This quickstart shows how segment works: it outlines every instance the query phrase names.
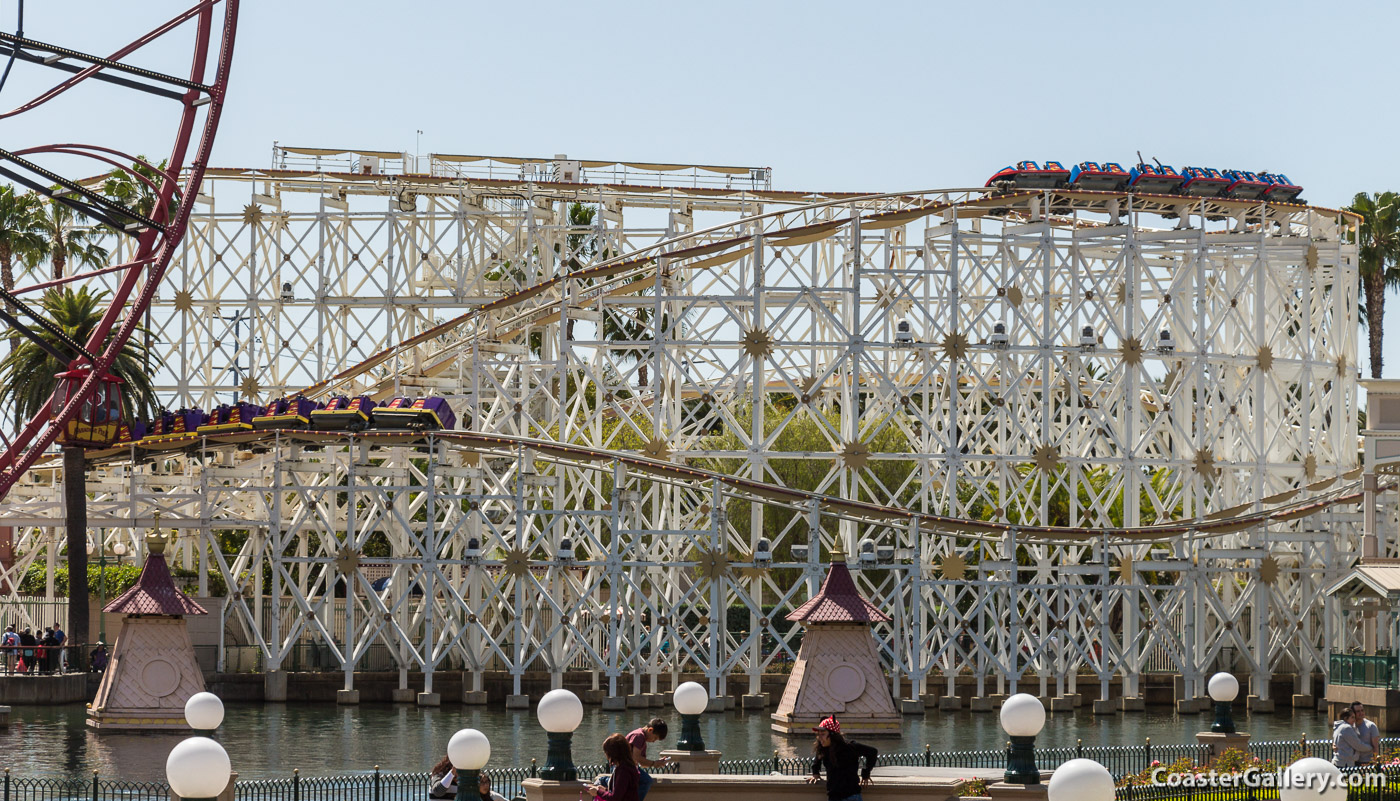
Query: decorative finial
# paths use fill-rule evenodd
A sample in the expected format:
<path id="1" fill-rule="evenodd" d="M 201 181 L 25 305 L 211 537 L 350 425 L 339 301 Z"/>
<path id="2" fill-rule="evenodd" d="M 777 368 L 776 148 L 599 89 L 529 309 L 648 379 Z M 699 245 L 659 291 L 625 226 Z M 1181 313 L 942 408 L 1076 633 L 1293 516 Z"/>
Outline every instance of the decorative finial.
<path id="1" fill-rule="evenodd" d="M 146 543 L 148 554 L 153 555 L 163 555 L 168 539 L 160 533 L 160 523 L 161 515 L 158 510 L 154 516 L 154 522 L 151 532 L 146 538 Z"/>
<path id="2" fill-rule="evenodd" d="M 831 552 L 831 563 L 844 563 L 846 560 L 846 553 L 844 549 L 844 546 L 838 538 Z"/>

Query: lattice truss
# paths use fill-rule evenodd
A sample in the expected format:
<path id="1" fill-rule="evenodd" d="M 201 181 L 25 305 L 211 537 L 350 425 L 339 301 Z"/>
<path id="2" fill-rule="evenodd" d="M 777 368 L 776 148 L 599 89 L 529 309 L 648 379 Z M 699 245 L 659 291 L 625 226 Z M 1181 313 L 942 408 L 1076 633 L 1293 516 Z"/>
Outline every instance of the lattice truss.
<path id="1" fill-rule="evenodd" d="M 1146 670 L 1180 671 L 1194 694 L 1213 667 L 1233 660 L 1266 696 L 1268 675 L 1318 668 L 1331 642 L 1318 593 L 1351 566 L 1357 552 L 1356 259 L 1345 215 L 1315 208 L 1084 193 L 916 193 L 760 203 L 751 195 L 709 198 L 617 190 L 524 190 L 522 198 L 442 184 L 416 186 L 418 211 L 354 212 L 344 208 L 354 193 L 397 203 L 407 181 L 345 184 L 309 177 L 258 181 L 254 204 L 198 217 L 181 273 L 152 319 L 180 400 L 207 403 L 230 386 L 225 363 L 244 357 L 241 392 L 256 399 L 308 385 L 308 394 L 432 392 L 450 397 L 468 433 L 425 438 L 277 436 L 252 452 L 210 439 L 203 448 L 104 467 L 90 518 L 111 537 L 128 537 L 158 509 L 184 531 L 179 550 L 189 565 L 208 559 L 237 591 L 229 622 L 277 667 L 299 643 L 322 643 L 348 676 L 371 647 L 385 646 L 403 670 L 502 668 L 510 673 L 585 667 L 613 693 L 655 688 L 659 675 L 701 669 L 718 691 L 737 673 L 757 692 L 759 674 L 798 643 L 780 617 L 814 591 L 835 544 L 858 556 L 860 587 L 895 617 L 875 632 L 893 674 L 920 690 L 965 671 L 1003 687 L 1030 678 L 1059 690 L 1123 675 L 1132 694 Z M 57 514 L 51 476 L 38 470 L 3 510 L 15 525 L 39 526 Z M 22 564 L 45 557 L 43 529 L 21 529 Z M 235 306 L 251 320 L 235 337 L 217 323 Z M 574 201 L 599 210 L 586 226 L 569 220 Z M 215 553 L 232 532 L 246 538 L 236 555 Z M 742 609 L 743 628 L 725 627 L 729 607 Z M 319 210 L 288 210 L 304 194 Z M 387 589 L 369 586 L 387 568 Z"/>

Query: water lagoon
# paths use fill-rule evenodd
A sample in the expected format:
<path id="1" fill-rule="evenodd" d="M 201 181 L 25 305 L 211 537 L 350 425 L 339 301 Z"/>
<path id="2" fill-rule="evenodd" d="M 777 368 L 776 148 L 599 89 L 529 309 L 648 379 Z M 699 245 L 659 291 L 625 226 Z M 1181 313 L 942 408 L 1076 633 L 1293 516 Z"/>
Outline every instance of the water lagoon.
<path id="1" fill-rule="evenodd" d="M 547 740 L 532 711 L 454 706 L 431 709 L 407 705 L 367 705 L 346 708 L 328 704 L 231 704 L 216 738 L 224 744 L 241 779 L 285 777 L 298 768 L 305 777 L 372 770 L 376 764 L 386 771 L 425 771 L 442 756 L 452 732 L 470 726 L 486 733 L 493 744 L 492 766 L 528 766 L 532 757 L 543 763 Z M 10 728 L 0 730 L 0 764 L 19 776 L 79 776 L 96 771 L 106 777 L 140 780 L 163 780 L 165 759 L 179 735 L 96 733 L 86 727 L 83 706 L 13 708 Z M 1149 736 L 1156 745 L 1193 742 L 1195 733 L 1209 728 L 1209 714 L 1179 716 L 1164 707 L 1133 715 L 1095 716 L 1086 711 L 1050 714 L 1040 742 L 1047 746 L 1140 744 Z M 883 751 L 958 750 L 1002 748 L 1006 739 L 995 713 L 930 713 L 923 717 L 906 717 L 902 737 L 870 741 Z M 786 738 L 769 730 L 767 713 L 733 711 L 703 716 L 702 728 L 707 747 L 721 749 L 729 759 L 807 754 L 808 740 Z M 657 712 L 678 725 L 671 709 L 607 712 L 588 707 L 574 741 L 576 762 L 602 762 L 600 743 L 609 732 L 631 730 Z M 1309 739 L 1330 739 L 1330 723 L 1309 709 L 1274 714 L 1237 717 L 1238 727 L 1258 741 L 1296 740 L 1305 732 Z"/>

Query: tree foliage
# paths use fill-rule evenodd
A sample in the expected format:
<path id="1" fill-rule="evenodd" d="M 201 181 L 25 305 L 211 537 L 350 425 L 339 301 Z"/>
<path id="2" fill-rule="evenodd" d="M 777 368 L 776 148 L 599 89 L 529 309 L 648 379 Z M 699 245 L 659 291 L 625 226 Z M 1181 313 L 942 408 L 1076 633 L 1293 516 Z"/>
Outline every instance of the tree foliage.
<path id="1" fill-rule="evenodd" d="M 70 262 L 79 267 L 104 267 L 110 254 L 100 243 L 104 235 L 103 230 L 82 225 L 86 220 L 69 206 L 54 200 L 50 200 L 46 203 L 39 203 L 37 218 L 46 240 L 44 249 L 52 267 L 52 277 L 56 280 L 64 277 L 67 266 Z"/>
<path id="2" fill-rule="evenodd" d="M 120 565 L 108 564 L 104 571 L 99 565 L 90 563 L 87 569 L 89 594 L 95 598 L 101 597 L 104 591 L 103 585 L 105 577 L 105 596 L 109 601 L 134 586 L 139 578 L 142 568 L 140 564 L 125 563 Z M 44 595 L 46 588 L 46 567 L 42 564 L 31 564 L 20 581 L 19 595 Z M 198 571 L 186 569 L 171 565 L 170 569 L 175 585 L 187 594 L 195 594 L 198 589 Z M 69 588 L 69 568 L 65 565 L 55 565 L 55 596 L 67 596 Z M 227 595 L 227 586 L 218 570 L 210 570 L 207 581 L 210 596 L 218 597 Z"/>
<path id="3" fill-rule="evenodd" d="M 158 196 L 152 186 L 140 178 L 144 178 L 152 184 L 159 186 L 163 180 L 159 173 L 139 162 L 134 162 L 129 169 L 118 168 L 108 175 L 103 184 L 102 191 L 107 197 L 134 212 L 148 218 L 152 217 Z M 172 215 L 178 207 L 178 198 L 173 198 L 170 206 Z M 167 161 L 162 160 L 158 166 L 162 171 L 167 167 Z M 150 162 L 143 154 L 140 158 L 143 162 Z"/>
<path id="4" fill-rule="evenodd" d="M 1384 317 L 1385 293 L 1400 286 L 1400 196 L 1393 192 L 1382 192 L 1372 196 L 1364 192 L 1357 194 L 1348 209 L 1362 217 L 1355 237 L 1358 248 L 1359 288 L 1362 298 L 1360 309 L 1362 323 L 1367 329 L 1372 378 L 1381 378 L 1383 355 L 1382 349 Z"/>
<path id="5" fill-rule="evenodd" d="M 68 364 L 60 362 L 33 341 L 24 340 L 0 362 L 0 396 L 22 416 L 28 418 L 38 413 L 51 398 L 57 384 L 56 374 L 68 370 Z M 44 293 L 41 305 L 46 317 L 57 325 L 71 338 L 79 342 L 86 342 L 96 328 L 105 310 L 106 291 L 92 292 L 85 286 L 75 290 L 65 286 L 51 289 Z M 121 392 L 127 419 L 148 418 L 156 405 L 151 379 L 144 367 L 146 348 L 140 337 L 130 337 L 112 364 L 112 374 L 122 379 Z M 70 352 L 66 344 L 41 329 L 38 334 L 51 346 L 60 352 Z"/>

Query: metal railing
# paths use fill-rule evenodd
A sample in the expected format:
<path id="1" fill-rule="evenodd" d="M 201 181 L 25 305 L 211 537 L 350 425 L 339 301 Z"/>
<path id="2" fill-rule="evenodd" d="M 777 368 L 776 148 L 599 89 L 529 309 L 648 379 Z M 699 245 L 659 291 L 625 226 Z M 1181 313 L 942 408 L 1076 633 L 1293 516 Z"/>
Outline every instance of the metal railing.
<path id="1" fill-rule="evenodd" d="M 371 773 L 334 776 L 302 777 L 296 769 L 291 778 L 238 781 L 235 788 L 235 801 L 408 801 L 420 801 L 427 797 L 430 780 L 428 773 L 384 773 L 376 767 Z"/>
<path id="2" fill-rule="evenodd" d="M 0 646 L 0 675 L 55 675 L 90 672 L 92 645 L 65 643 L 61 645 L 38 645 Z"/>
<path id="3" fill-rule="evenodd" d="M 169 801 L 169 788 L 165 782 L 143 782 L 103 779 L 94 771 L 90 778 L 27 778 L 13 777 L 7 767 L 3 776 L 3 789 L 0 793 L 0 801 Z"/>
<path id="4" fill-rule="evenodd" d="M 1371 655 L 1334 653 L 1330 655 L 1328 680 L 1330 684 L 1395 689 L 1400 689 L 1400 661 L 1396 656 L 1383 654 Z"/>
<path id="5" fill-rule="evenodd" d="M 386 773 L 375 766 L 372 770 L 344 775 L 303 777 L 295 770 L 290 777 L 237 781 L 234 801 L 424 801 L 432 778 L 424 772 Z M 13 777 L 6 767 L 1 801 L 168 801 L 168 786 L 163 782 L 135 782 L 101 779 L 95 772 L 90 779 Z M 1114 746 L 1085 746 L 1037 748 L 1036 763 L 1041 770 L 1053 770 L 1070 759 L 1085 758 L 1100 762 L 1118 779 L 1186 758 L 1195 766 L 1209 762 L 1209 748 L 1195 743 L 1157 745 L 1148 740 L 1140 745 Z M 880 753 L 879 766 L 1002 769 L 1008 763 L 1005 749 L 936 752 L 927 747 L 921 752 Z M 1178 787 L 1140 785 L 1120 788 L 1118 798 L 1139 801 L 1164 801 L 1178 798 L 1199 801 L 1232 801 L 1274 798 L 1278 795 L 1249 795 L 1250 788 L 1185 789 Z M 770 758 L 721 760 L 718 772 L 729 775 L 807 775 L 811 770 L 810 756 L 781 756 L 776 751 Z M 1331 741 L 1301 739 L 1294 741 L 1252 742 L 1247 750 L 1262 761 L 1285 765 L 1304 756 L 1331 758 Z M 528 766 L 489 767 L 487 771 L 493 791 L 511 799 L 523 797 L 522 781 L 539 775 L 539 764 L 533 759 Z M 1353 788 L 1350 799 L 1373 801 L 1400 801 L 1400 766 L 1385 766 L 1390 787 Z M 586 780 L 610 771 L 607 764 L 577 765 L 579 778 Z M 1382 747 L 1387 750 L 1400 749 L 1400 738 L 1383 738 Z M 680 768 L 672 763 L 651 773 L 678 773 Z"/>
<path id="6" fill-rule="evenodd" d="M 1277 790 L 1269 787 L 1254 786 L 1190 788 L 1160 784 L 1150 785 L 1124 786 L 1117 788 L 1115 798 L 1119 801 L 1260 801 L 1279 798 Z M 1381 778 L 1369 784 L 1363 782 L 1348 788 L 1347 801 L 1400 801 L 1400 770 L 1392 768 L 1346 768 L 1341 771 L 1347 777 L 1378 774 Z"/>

